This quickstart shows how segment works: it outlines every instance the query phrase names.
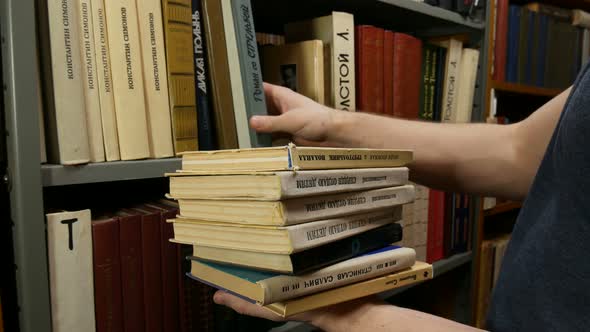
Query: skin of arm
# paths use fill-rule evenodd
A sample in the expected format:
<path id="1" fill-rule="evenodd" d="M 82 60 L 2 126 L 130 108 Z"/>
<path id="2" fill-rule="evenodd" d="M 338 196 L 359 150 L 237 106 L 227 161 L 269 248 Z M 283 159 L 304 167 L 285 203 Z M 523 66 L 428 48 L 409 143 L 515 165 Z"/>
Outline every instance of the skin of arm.
<path id="1" fill-rule="evenodd" d="M 413 181 L 432 187 L 453 191 L 518 199 L 522 199 L 528 192 L 564 106 L 570 93 L 571 88 L 554 98 L 522 122 L 510 125 L 470 124 L 439 124 L 397 119 L 363 113 L 337 111 L 316 103 L 285 88 L 266 84 L 265 89 L 269 111 L 276 115 L 252 117 L 250 125 L 257 131 L 271 133 L 287 133 L 296 144 L 320 146 L 413 149 L 415 161 L 410 166 Z M 326 331 L 405 331 L 474 331 L 478 329 L 424 313 L 394 306 L 370 297 L 304 313 L 290 318 L 310 323 Z M 214 297 L 215 302 L 232 308 L 240 313 L 278 321 L 283 319 L 269 310 L 219 290 Z"/>

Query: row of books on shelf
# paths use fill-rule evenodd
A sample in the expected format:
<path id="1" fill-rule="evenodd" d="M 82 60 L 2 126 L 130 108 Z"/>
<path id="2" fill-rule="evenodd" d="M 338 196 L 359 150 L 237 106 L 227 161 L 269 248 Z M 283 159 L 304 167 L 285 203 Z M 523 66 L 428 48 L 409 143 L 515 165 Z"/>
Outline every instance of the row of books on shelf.
<path id="1" fill-rule="evenodd" d="M 413 0 L 417 2 L 422 2 L 448 10 L 456 12 L 464 16 L 468 16 L 481 21 L 485 18 L 486 0 Z"/>
<path id="2" fill-rule="evenodd" d="M 564 89 L 572 84 L 582 67 L 590 57 L 590 14 L 579 10 L 566 9 L 540 3 L 530 3 L 525 5 L 509 4 L 509 0 L 496 0 L 496 22 L 493 75 L 495 81 L 515 83 L 548 88 Z"/>
<path id="3" fill-rule="evenodd" d="M 267 113 L 262 81 L 286 86 L 319 102 L 339 109 L 351 111 L 360 110 L 415 119 L 421 118 L 467 123 L 470 119 L 479 51 L 464 48 L 460 38 L 441 38 L 429 41 L 367 25 L 355 26 L 353 15 L 340 12 L 306 21 L 285 23 L 283 36 L 256 32 L 249 0 L 195 0 L 191 3 L 170 1 L 126 1 L 116 5 L 106 1 L 69 0 L 60 5 L 47 0 L 39 6 L 39 33 L 43 112 L 42 135 L 47 140 L 47 161 L 66 165 L 106 161 L 169 157 L 184 151 L 261 147 L 271 145 L 270 135 L 255 134 L 247 124 L 252 115 Z"/>

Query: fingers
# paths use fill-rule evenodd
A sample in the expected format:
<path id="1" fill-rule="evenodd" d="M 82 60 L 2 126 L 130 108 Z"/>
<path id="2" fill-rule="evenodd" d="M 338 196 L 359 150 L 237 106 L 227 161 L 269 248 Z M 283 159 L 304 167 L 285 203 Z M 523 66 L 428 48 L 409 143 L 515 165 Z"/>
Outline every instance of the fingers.
<path id="1" fill-rule="evenodd" d="M 217 291 L 214 295 L 214 302 L 218 304 L 227 306 L 234 310 L 240 314 L 263 318 L 266 319 L 276 321 L 283 321 L 284 319 L 267 309 L 259 305 L 248 302 L 242 299 L 223 291 Z"/>
<path id="2" fill-rule="evenodd" d="M 268 114 L 280 115 L 295 108 L 310 107 L 316 103 L 310 99 L 287 88 L 280 86 L 267 83 L 264 83 L 265 97 L 266 95 Z"/>
<path id="3" fill-rule="evenodd" d="M 290 134 L 294 134 L 301 129 L 304 125 L 305 120 L 301 117 L 297 117 L 297 112 L 291 112 L 276 116 L 255 116 L 250 119 L 250 126 L 255 130 L 260 133 L 270 133 L 281 132 Z"/>

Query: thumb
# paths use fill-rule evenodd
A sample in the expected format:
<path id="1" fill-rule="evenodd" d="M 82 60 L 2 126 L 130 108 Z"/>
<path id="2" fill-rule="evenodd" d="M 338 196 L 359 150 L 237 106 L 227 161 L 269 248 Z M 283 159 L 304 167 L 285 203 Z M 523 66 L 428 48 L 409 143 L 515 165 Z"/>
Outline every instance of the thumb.
<path id="1" fill-rule="evenodd" d="M 250 126 L 258 132 L 263 133 L 272 133 L 281 132 L 291 134 L 293 134 L 300 130 L 303 125 L 303 120 L 299 117 L 296 116 L 295 109 L 279 116 L 253 116 L 250 120 Z"/>

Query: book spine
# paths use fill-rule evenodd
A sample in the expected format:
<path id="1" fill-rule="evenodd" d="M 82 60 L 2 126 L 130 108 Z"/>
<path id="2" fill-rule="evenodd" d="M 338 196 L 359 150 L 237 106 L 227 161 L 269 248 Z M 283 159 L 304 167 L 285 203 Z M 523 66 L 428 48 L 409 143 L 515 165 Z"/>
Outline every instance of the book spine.
<path id="1" fill-rule="evenodd" d="M 249 126 L 249 120 L 252 116 L 259 115 L 267 115 L 266 102 L 257 44 L 256 45 L 255 29 L 250 0 L 224 0 L 224 4 L 230 2 L 233 18 L 233 26 L 236 36 L 239 64 L 241 72 L 245 102 L 246 102 L 246 121 L 245 125 L 249 132 L 250 141 L 252 147 L 267 147 L 271 146 L 271 138 L 270 134 L 259 134 Z"/>
<path id="2" fill-rule="evenodd" d="M 471 121 L 473 109 L 473 101 L 475 92 L 477 73 L 479 62 L 479 51 L 474 49 L 466 48 L 463 51 L 460 73 L 461 77 L 460 82 L 460 88 L 457 95 L 458 102 L 456 121 L 458 123 L 470 123 Z"/>
<path id="3" fill-rule="evenodd" d="M 529 33 L 530 11 L 527 10 L 526 7 L 520 7 L 520 25 L 518 41 L 518 46 L 517 61 L 516 65 L 517 67 L 517 71 L 516 82 L 521 84 L 525 84 L 525 73 L 527 65 L 527 53 L 529 50 L 529 39 L 528 41 Z"/>
<path id="4" fill-rule="evenodd" d="M 186 0 L 181 1 L 163 0 L 162 5 L 165 34 L 166 54 L 172 127 L 174 150 L 176 154 L 187 151 L 198 151 L 198 124 L 196 105 L 194 67 L 192 53 L 193 46 L 192 39 L 192 19 L 190 1 Z"/>
<path id="5" fill-rule="evenodd" d="M 96 326 L 97 332 L 118 331 L 123 331 L 123 311 L 121 293 L 122 293 L 121 278 L 121 270 L 119 246 L 119 232 L 118 219 L 114 218 L 113 219 L 101 221 L 93 221 L 92 225 L 94 280 L 95 314 Z"/>
<path id="6" fill-rule="evenodd" d="M 394 33 L 394 64 L 393 89 L 394 87 L 393 98 L 393 114 L 398 117 L 409 119 L 418 119 L 420 96 L 420 81 L 421 69 L 422 41 L 411 36 L 401 33 Z"/>
<path id="7" fill-rule="evenodd" d="M 359 33 L 357 48 L 359 48 L 359 63 L 357 69 L 359 72 L 359 91 L 358 89 L 359 108 L 365 111 L 376 113 L 384 113 L 383 97 L 383 87 L 384 81 L 383 66 L 384 60 L 383 56 L 384 48 L 384 30 L 371 26 L 357 26 L 357 33 Z"/>
<path id="8" fill-rule="evenodd" d="M 548 16 L 539 13 L 539 34 L 538 38 L 539 44 L 538 50 L 535 56 L 537 60 L 537 65 L 535 69 L 536 73 L 536 78 L 535 85 L 539 87 L 544 86 L 545 78 L 545 69 L 547 57 L 548 30 Z"/>
<path id="9" fill-rule="evenodd" d="M 161 239 L 160 228 L 160 213 L 149 213 L 141 216 L 141 241 L 142 247 L 141 249 L 142 261 L 144 312 L 145 331 L 153 331 L 155 332 L 163 330 L 163 323 L 162 319 L 163 313 L 162 283 L 161 272 L 161 257 L 160 246 L 156 245 Z"/>
<path id="10" fill-rule="evenodd" d="M 209 99 L 210 79 L 208 70 L 207 51 L 207 45 L 204 34 L 203 13 L 201 0 L 192 0 L 192 11 L 194 64 L 196 81 L 195 85 L 195 89 L 197 104 L 198 132 L 199 150 L 213 150 L 217 149 L 215 130 L 212 117 L 213 117 Z"/>
<path id="11" fill-rule="evenodd" d="M 109 43 L 112 69 L 111 71 L 114 90 L 115 109 L 120 150 L 122 160 L 129 160 L 146 158 L 150 156 L 149 149 L 143 77 L 141 61 L 141 53 L 136 5 L 134 0 L 121 0 L 117 1 L 104 1 L 108 30 L 107 34 Z"/>
<path id="12" fill-rule="evenodd" d="M 436 122 L 441 122 L 442 118 L 443 100 L 444 84 L 445 72 L 445 68 L 447 53 L 447 49 L 439 46 L 436 59 L 436 71 L 435 90 L 434 101 L 433 120 Z"/>
<path id="13" fill-rule="evenodd" d="M 81 211 L 47 214 L 47 253 L 49 265 L 49 282 L 51 297 L 51 308 L 52 330 L 57 332 L 74 331 L 94 331 L 95 327 L 93 281 L 92 243 L 91 232 L 90 209 Z"/>
<path id="14" fill-rule="evenodd" d="M 121 267 L 122 295 L 123 303 L 124 331 L 145 331 L 145 326 L 144 305 L 143 282 L 141 223 L 141 218 L 138 214 L 137 216 L 125 216 L 119 217 L 119 239 Z"/>
<path id="15" fill-rule="evenodd" d="M 538 41 L 534 38 L 537 31 L 537 22 L 538 18 L 536 13 L 532 11 L 528 13 L 528 28 L 527 35 L 526 58 L 524 79 L 523 84 L 533 85 L 533 67 L 534 61 L 535 43 Z"/>
<path id="16" fill-rule="evenodd" d="M 462 45 L 460 41 L 454 39 L 450 39 L 449 46 L 447 54 L 447 58 L 445 79 L 443 97 L 442 122 L 449 122 L 453 123 L 456 122 L 457 104 L 457 96 L 459 84 L 459 69 L 461 65 Z"/>
<path id="17" fill-rule="evenodd" d="M 100 98 L 98 88 L 96 55 L 94 37 L 94 24 L 92 16 L 91 0 L 77 0 L 78 2 L 80 36 L 81 54 L 83 67 L 82 76 L 84 83 L 85 108 L 89 142 L 90 162 L 105 162 L 105 152 L 103 140 L 103 135 L 101 119 L 101 113 Z"/>
<path id="18" fill-rule="evenodd" d="M 168 85 L 164 39 L 164 31 L 162 17 L 162 9 L 160 0 L 136 0 L 140 38 L 145 95 L 145 101 L 147 116 L 148 134 L 150 153 L 150 158 L 166 158 L 174 155 L 169 98 L 169 89 Z"/>
<path id="19" fill-rule="evenodd" d="M 438 76 L 437 70 L 439 66 L 438 47 L 431 47 L 431 61 L 429 67 L 427 68 L 428 72 L 429 72 L 427 76 L 428 80 L 426 83 L 426 87 L 428 90 L 428 98 L 429 99 L 425 100 L 426 104 L 426 114 L 427 120 L 432 121 L 434 120 L 434 114 L 436 99 L 436 95 L 437 89 L 436 87 Z"/>
<path id="20" fill-rule="evenodd" d="M 170 239 L 174 238 L 173 224 L 167 222 L 167 220 L 176 218 L 177 210 L 170 210 L 161 213 L 160 226 L 160 234 L 161 268 L 163 307 L 163 331 L 168 332 L 172 332 L 179 331 L 180 327 L 179 316 L 179 276 L 180 272 L 176 264 L 178 258 L 177 251 L 178 244 L 170 242 Z"/>
<path id="21" fill-rule="evenodd" d="M 229 77 L 229 67 L 225 42 L 224 27 L 221 11 L 220 3 L 216 0 L 203 0 L 203 21 L 205 26 L 204 30 L 206 37 L 208 67 L 210 75 L 207 77 L 211 80 L 210 93 L 213 108 L 218 147 L 220 149 L 234 149 L 238 148 L 235 118 L 233 108 L 231 86 L 230 81 L 225 78 Z"/>
<path id="22" fill-rule="evenodd" d="M 300 148 L 289 146 L 289 158 L 291 166 L 294 170 L 334 169 L 357 168 L 399 167 L 411 162 L 413 155 L 411 151 L 391 151 L 369 150 L 357 150 L 353 149 L 340 151 L 336 152 L 320 148 Z"/>
<path id="23" fill-rule="evenodd" d="M 444 192 L 431 189 L 429 191 L 428 222 L 427 231 L 428 232 L 427 241 L 427 262 L 432 263 L 444 258 L 444 231 L 445 205 Z"/>
<path id="24" fill-rule="evenodd" d="M 393 115 L 393 96 L 394 74 L 394 62 L 393 64 L 394 56 L 394 35 L 392 31 L 385 31 L 384 36 L 384 49 L 383 58 L 384 56 L 383 77 L 383 97 L 384 113 L 388 115 Z"/>
<path id="25" fill-rule="evenodd" d="M 355 213 L 366 212 L 388 207 L 405 204 L 414 200 L 415 196 L 414 186 L 409 185 L 404 186 L 359 192 L 338 194 L 323 196 L 302 198 L 283 201 L 281 206 L 283 210 L 286 225 L 301 223 L 313 220 L 318 220 Z"/>
<path id="26" fill-rule="evenodd" d="M 356 78 L 355 77 L 355 32 L 353 15 L 347 13 L 337 12 L 332 12 L 333 27 L 332 31 L 333 35 L 332 38 L 333 43 L 332 48 L 332 73 L 331 71 L 332 94 L 334 97 L 334 108 L 351 112 L 356 110 L 355 87 Z"/>
<path id="27" fill-rule="evenodd" d="M 117 161 L 121 159 L 120 153 L 116 119 L 113 86 L 111 74 L 111 69 L 110 52 L 107 37 L 107 33 L 106 20 L 103 0 L 91 0 L 95 47 L 97 62 L 97 77 L 100 105 L 100 110 L 103 134 L 106 161 Z"/>
<path id="28" fill-rule="evenodd" d="M 520 7 L 515 5 L 509 5 L 509 15 L 508 38 L 508 50 L 506 72 L 506 81 L 514 83 L 517 82 L 517 74 L 518 52 L 520 29 Z"/>
<path id="29" fill-rule="evenodd" d="M 420 98 L 419 111 L 418 118 L 424 120 L 431 120 L 428 114 L 428 104 L 430 93 L 429 87 L 431 74 L 430 69 L 432 64 L 434 52 L 430 46 L 426 45 L 423 49 L 422 56 L 421 80 L 420 93 Z"/>
<path id="30" fill-rule="evenodd" d="M 493 79 L 496 81 L 502 82 L 506 80 L 507 45 L 508 35 L 508 0 L 497 0 L 496 26 L 494 52 L 494 66 Z"/>
<path id="31" fill-rule="evenodd" d="M 402 229 L 399 224 L 393 223 L 346 238 L 320 246 L 290 255 L 293 269 L 292 274 L 297 275 L 301 275 L 329 265 L 335 264 L 377 249 L 381 248 L 401 240 L 402 236 Z"/>
<path id="32" fill-rule="evenodd" d="M 394 208 L 372 213 L 360 214 L 339 218 L 302 224 L 289 227 L 287 229 L 293 252 L 299 252 L 348 237 L 401 220 L 401 207 Z"/>
<path id="33" fill-rule="evenodd" d="M 82 164 L 90 161 L 89 143 L 85 107 L 80 51 L 77 3 L 73 0 L 65 0 L 60 2 L 44 0 L 44 3 L 40 4 L 40 20 L 46 21 L 41 31 L 48 34 L 41 39 L 41 52 L 47 52 L 42 55 L 44 80 L 44 98 L 48 106 L 46 115 L 47 125 L 47 137 L 48 158 L 50 162 L 68 165 Z"/>
<path id="34" fill-rule="evenodd" d="M 264 291 L 264 301 L 260 304 L 264 305 L 272 303 L 284 301 L 289 299 L 338 287 L 398 271 L 413 265 L 416 258 L 416 253 L 413 249 L 407 248 L 399 248 L 393 247 L 396 249 L 390 249 L 386 251 L 362 256 L 330 266 L 303 276 L 290 276 L 282 275 L 262 280 L 258 282 Z"/>
<path id="35" fill-rule="evenodd" d="M 280 180 L 281 192 L 281 198 L 291 198 L 314 195 L 323 194 L 364 190 L 397 186 L 407 184 L 409 173 L 408 168 L 402 167 L 400 168 L 378 169 L 359 169 L 343 170 L 321 171 L 304 171 L 295 173 L 287 172 L 283 172 L 277 173 Z"/>

